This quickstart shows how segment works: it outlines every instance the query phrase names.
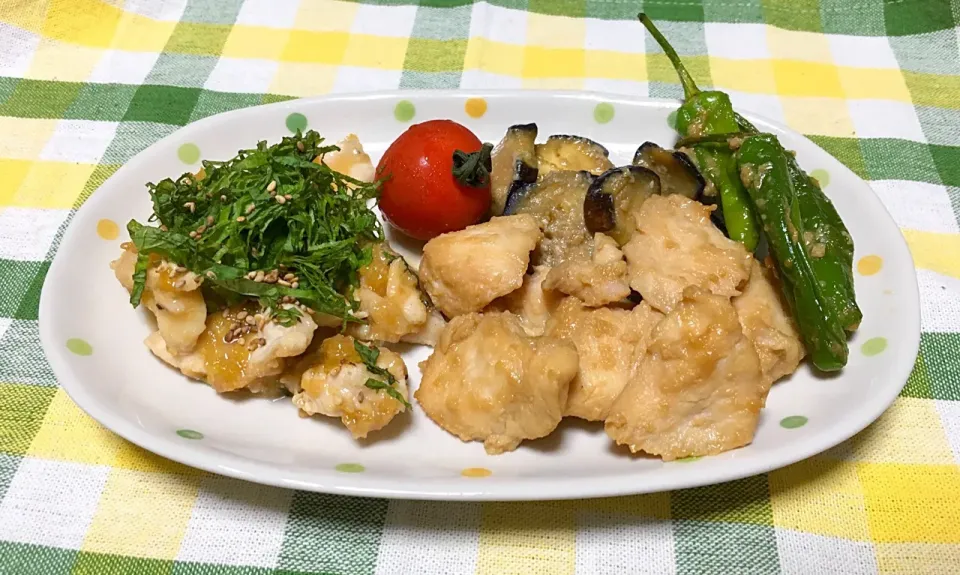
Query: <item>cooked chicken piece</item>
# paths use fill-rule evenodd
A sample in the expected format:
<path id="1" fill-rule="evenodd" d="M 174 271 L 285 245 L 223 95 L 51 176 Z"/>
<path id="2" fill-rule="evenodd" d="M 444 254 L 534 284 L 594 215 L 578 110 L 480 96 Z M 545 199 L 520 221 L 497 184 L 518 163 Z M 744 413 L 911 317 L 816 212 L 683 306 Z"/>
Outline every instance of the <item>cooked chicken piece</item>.
<path id="1" fill-rule="evenodd" d="M 681 302 L 687 288 L 696 287 L 714 294 L 730 297 L 740 294 L 739 287 L 749 276 L 752 257 L 742 245 L 725 237 L 710 221 L 711 208 L 677 194 L 667 196 L 654 195 L 646 200 L 635 215 L 637 231 L 623 249 L 628 263 L 631 287 L 639 292 L 650 305 L 666 314 Z"/>
<path id="2" fill-rule="evenodd" d="M 432 347 L 436 346 L 440 336 L 447 323 L 442 314 L 435 308 L 429 308 L 426 322 L 417 332 L 406 335 L 400 339 L 403 342 L 424 345 Z"/>
<path id="3" fill-rule="evenodd" d="M 463 230 L 440 235 L 425 244 L 419 269 L 422 286 L 438 309 L 448 317 L 479 311 L 495 299 L 520 288 L 529 263 L 530 253 L 536 246 L 542 235 L 534 217 L 525 214 L 496 217 L 485 223 L 469 226 Z"/>
<path id="4" fill-rule="evenodd" d="M 174 355 L 186 354 L 194 349 L 200 334 L 204 331 L 207 314 L 207 307 L 199 288 L 202 282 L 201 278 L 195 274 L 166 261 L 157 259 L 147 271 L 146 279 L 141 301 L 155 315 L 160 336 L 164 339 L 166 348 Z M 129 292 L 133 290 L 133 275 L 137 257 L 136 249 L 130 244 L 125 244 L 125 249 L 119 258 L 110 263 L 118 280 Z"/>
<path id="5" fill-rule="evenodd" d="M 551 269 L 547 266 L 534 266 L 534 273 L 524 276 L 523 283 L 520 288 L 492 302 L 484 311 L 508 311 L 518 316 L 527 334 L 533 336 L 543 335 L 548 320 L 562 299 L 562 295 L 551 291 L 545 291 L 542 286 Z"/>
<path id="6" fill-rule="evenodd" d="M 364 150 L 357 136 L 350 134 L 336 144 L 340 149 L 339 151 L 327 153 L 322 158 L 318 157 L 317 161 L 322 159 L 322 163 L 334 170 L 360 181 L 368 183 L 373 182 L 375 178 L 375 169 L 369 156 Z"/>
<path id="7" fill-rule="evenodd" d="M 594 237 L 593 253 L 591 260 L 579 259 L 567 260 L 550 271 L 543 283 L 544 290 L 556 290 L 577 297 L 589 306 L 596 307 L 623 300 L 630 294 L 630 287 L 627 275 L 627 265 L 615 240 L 601 233 L 597 233 Z"/>
<path id="8" fill-rule="evenodd" d="M 579 367 L 577 375 L 571 385 L 564 415 L 597 421 L 604 420 L 611 406 L 630 379 L 639 360 L 644 356 L 654 328 L 664 316 L 644 302 L 631 310 L 608 308 L 589 308 L 573 296 L 564 299 L 549 321 L 546 335 L 569 341 L 576 346 L 579 358 Z"/>
<path id="9" fill-rule="evenodd" d="M 769 387 L 764 380 L 755 348 L 743 334 L 735 309 L 725 296 L 695 293 L 691 299 L 686 299 L 656 326 L 647 354 L 637 367 L 636 374 L 613 404 L 605 423 L 606 433 L 619 444 L 627 445 L 632 452 L 642 451 L 660 456 L 666 461 L 689 456 L 711 455 L 751 443 Z"/>
<path id="10" fill-rule="evenodd" d="M 371 262 L 359 270 L 360 285 L 354 292 L 354 298 L 360 303 L 358 316 L 366 321 L 362 323 L 349 324 L 347 333 L 362 340 L 397 343 L 404 336 L 418 332 L 428 320 L 428 312 L 419 289 L 417 278 L 400 256 L 390 251 L 386 244 L 381 243 L 374 246 Z"/>
<path id="11" fill-rule="evenodd" d="M 806 353 L 794 320 L 785 304 L 772 271 L 754 260 L 750 277 L 741 295 L 734 298 L 732 302 L 738 314 L 741 325 L 747 337 L 753 344 L 759 357 L 761 369 L 769 384 L 795 371 Z"/>
<path id="12" fill-rule="evenodd" d="M 320 414 L 339 418 L 355 438 L 364 438 L 371 432 L 383 428 L 399 413 L 405 411 L 405 405 L 384 391 L 367 387 L 366 383 L 371 379 L 386 383 L 387 378 L 369 370 L 354 347 L 354 338 L 342 335 L 336 335 L 323 341 L 316 357 L 316 363 L 304 372 L 300 384 L 302 390 L 293 397 L 293 403 L 307 414 Z M 390 373 L 397 382 L 392 386 L 404 399 L 408 399 L 406 368 L 400 356 L 386 348 L 376 348 L 378 352 L 376 365 Z"/>
<path id="13" fill-rule="evenodd" d="M 571 343 L 547 337 L 534 338 L 525 334 L 520 319 L 507 311 L 457 316 L 449 323 L 432 355 L 420 365 L 423 377 L 415 396 L 428 416 L 444 429 L 465 441 L 482 440 L 488 454 L 497 454 L 515 449 L 522 440 L 543 437 L 553 431 L 562 418 L 570 382 L 576 374 L 578 363 L 575 347 Z"/>
<path id="14" fill-rule="evenodd" d="M 309 315 L 303 314 L 292 326 L 284 326 L 274 321 L 267 322 L 260 331 L 254 328 L 237 340 L 230 335 L 239 326 L 248 325 L 237 319 L 240 313 L 249 314 L 248 308 L 237 307 L 211 314 L 207 317 L 206 329 L 200 336 L 195 350 L 186 354 L 173 354 L 165 343 L 161 346 L 156 334 L 152 334 L 145 343 L 158 358 L 179 369 L 188 377 L 205 381 L 220 394 L 246 388 L 253 392 L 274 390 L 290 358 L 301 355 L 309 346 L 317 327 Z"/>

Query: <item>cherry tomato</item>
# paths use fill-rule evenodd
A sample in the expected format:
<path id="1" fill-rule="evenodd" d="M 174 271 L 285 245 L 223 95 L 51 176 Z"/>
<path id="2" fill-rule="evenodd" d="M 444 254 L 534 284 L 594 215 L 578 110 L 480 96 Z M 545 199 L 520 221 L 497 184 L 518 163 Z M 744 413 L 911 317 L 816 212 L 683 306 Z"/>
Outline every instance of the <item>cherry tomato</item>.
<path id="1" fill-rule="evenodd" d="M 448 120 L 432 120 L 411 126 L 388 147 L 377 167 L 377 178 L 383 181 L 379 206 L 387 222 L 406 234 L 417 239 L 427 240 L 443 233 L 462 229 L 479 221 L 488 211 L 491 200 L 488 175 L 481 173 L 489 168 L 489 145 L 485 146 L 470 130 L 458 123 Z M 464 178 L 462 170 L 458 173 L 460 179 L 454 175 L 454 154 L 458 151 L 468 154 L 482 154 L 473 159 L 484 158 L 479 162 L 486 167 L 470 173 L 474 178 Z M 481 148 L 487 155 L 483 158 Z"/>

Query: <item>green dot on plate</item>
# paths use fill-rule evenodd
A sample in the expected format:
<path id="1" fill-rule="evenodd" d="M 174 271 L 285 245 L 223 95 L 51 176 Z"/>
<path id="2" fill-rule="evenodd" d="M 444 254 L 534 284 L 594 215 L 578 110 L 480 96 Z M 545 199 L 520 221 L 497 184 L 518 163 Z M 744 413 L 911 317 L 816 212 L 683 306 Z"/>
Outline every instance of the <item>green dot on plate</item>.
<path id="1" fill-rule="evenodd" d="M 668 115 L 667 119 L 667 123 L 669 127 L 675 130 L 677 123 L 677 111 L 675 110 Z"/>
<path id="2" fill-rule="evenodd" d="M 365 467 L 363 465 L 355 463 L 342 463 L 335 466 L 335 469 L 338 471 L 348 473 L 360 473 L 365 471 Z"/>
<path id="3" fill-rule="evenodd" d="M 286 125 L 289 130 L 294 133 L 298 130 L 302 132 L 306 130 L 308 123 L 306 116 L 300 113 L 295 112 L 287 116 L 286 121 Z"/>
<path id="4" fill-rule="evenodd" d="M 594 118 L 597 123 L 604 124 L 610 122 L 613 118 L 615 114 L 615 109 L 613 105 L 605 102 L 596 105 L 594 112 Z"/>
<path id="5" fill-rule="evenodd" d="M 781 426 L 787 429 L 793 429 L 801 427 L 808 422 L 808 418 L 804 416 L 795 415 L 783 418 L 780 422 Z"/>
<path id="6" fill-rule="evenodd" d="M 84 356 L 90 356 L 93 352 L 92 346 L 85 340 L 78 338 L 71 338 L 66 341 L 66 346 L 68 350 L 77 355 Z"/>
<path id="7" fill-rule="evenodd" d="M 817 180 L 821 188 L 826 187 L 829 183 L 830 179 L 830 175 L 826 170 L 822 169 L 816 169 L 811 172 L 810 176 Z"/>
<path id="8" fill-rule="evenodd" d="M 888 343 L 885 337 L 874 337 L 863 343 L 861 347 L 861 352 L 866 356 L 874 356 L 880 354 L 886 349 Z"/>
<path id="9" fill-rule="evenodd" d="M 184 143 L 178 149 L 178 158 L 183 162 L 187 164 L 193 164 L 200 160 L 200 149 L 196 144 L 190 143 Z"/>
<path id="10" fill-rule="evenodd" d="M 413 103 L 407 100 L 402 100 L 396 104 L 394 112 L 395 117 L 398 121 L 405 122 L 412 120 L 415 114 L 415 107 Z"/>
<path id="11" fill-rule="evenodd" d="M 690 456 L 681 458 L 675 460 L 675 462 L 680 463 L 687 463 L 696 461 L 702 459 L 702 456 Z"/>
<path id="12" fill-rule="evenodd" d="M 195 440 L 199 440 L 204 438 L 203 434 L 194 430 L 186 429 L 180 429 L 176 431 L 178 436 L 188 439 Z"/>

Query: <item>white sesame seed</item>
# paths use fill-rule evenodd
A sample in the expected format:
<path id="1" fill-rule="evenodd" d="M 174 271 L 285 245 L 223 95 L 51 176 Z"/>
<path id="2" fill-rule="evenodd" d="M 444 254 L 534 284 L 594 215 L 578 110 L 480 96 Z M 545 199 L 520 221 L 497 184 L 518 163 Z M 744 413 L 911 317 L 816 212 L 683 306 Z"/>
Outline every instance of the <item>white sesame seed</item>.
<path id="1" fill-rule="evenodd" d="M 298 289 L 299 287 L 299 282 L 295 281 L 293 281 L 292 283 L 291 281 L 290 287 L 294 289 Z"/>
<path id="2" fill-rule="evenodd" d="M 286 194 L 283 196 L 286 200 L 290 200 L 292 199 L 292 195 L 288 194 Z"/>
<path id="3" fill-rule="evenodd" d="M 205 232 L 206 231 L 206 227 L 205 225 L 201 225 L 196 229 L 197 234 L 201 234 Z"/>
<path id="4" fill-rule="evenodd" d="M 196 231 L 192 231 L 189 233 L 189 237 L 192 239 L 196 239 L 198 235 Z"/>
<path id="5" fill-rule="evenodd" d="M 278 284 L 285 287 L 289 287 L 291 286 L 290 282 L 286 282 L 288 281 L 281 279 L 279 279 L 275 282 Z"/>
<path id="6" fill-rule="evenodd" d="M 247 316 L 248 318 L 248 312 L 245 310 L 241 310 L 237 315 L 237 319 L 240 320 L 244 320 Z"/>
<path id="7" fill-rule="evenodd" d="M 236 218 L 237 223 L 238 222 L 244 222 L 246 218 L 244 216 L 240 216 Z"/>
<path id="8" fill-rule="evenodd" d="M 183 207 L 187 209 L 192 213 L 194 213 L 196 206 L 197 205 L 193 202 L 187 202 L 183 204 Z"/>
<path id="9" fill-rule="evenodd" d="M 166 225 L 160 225 L 159 228 L 161 231 L 166 232 L 168 231 L 168 229 Z"/>
<path id="10" fill-rule="evenodd" d="M 267 192 L 271 192 L 275 190 L 277 186 L 276 180 L 272 180 L 268 185 L 266 189 Z"/>
<path id="11" fill-rule="evenodd" d="M 277 195 L 275 198 L 277 202 L 278 203 L 282 205 L 286 202 L 286 200 L 284 196 Z"/>
<path id="12" fill-rule="evenodd" d="M 247 279 L 253 280 L 256 276 L 257 272 L 256 271 L 252 271 L 247 274 L 246 275 Z"/>
<path id="13" fill-rule="evenodd" d="M 226 197 L 225 195 L 221 195 L 220 198 L 221 202 L 225 202 L 227 198 Z"/>
<path id="14" fill-rule="evenodd" d="M 246 211 L 245 209 L 246 214 L 249 214 L 254 211 L 255 207 L 255 204 L 251 203 L 246 207 Z"/>
<path id="15" fill-rule="evenodd" d="M 246 324 L 248 324 L 248 326 L 252 326 L 256 324 L 256 319 L 252 316 L 247 315 L 245 319 Z"/>
<path id="16" fill-rule="evenodd" d="M 293 281 L 295 277 L 295 276 L 296 275 L 291 272 L 287 272 L 283 277 L 284 280 L 289 281 Z"/>
<path id="17" fill-rule="evenodd" d="M 303 152 L 305 148 L 303 143 L 302 141 L 298 141 L 296 145 L 298 151 Z"/>
<path id="18" fill-rule="evenodd" d="M 259 283 L 264 281 L 265 275 L 263 271 L 262 270 L 258 270 L 255 276 L 254 281 Z"/>
<path id="19" fill-rule="evenodd" d="M 207 225 L 211 225 L 214 223 L 215 219 L 212 215 L 211 216 L 207 216 L 206 221 Z"/>

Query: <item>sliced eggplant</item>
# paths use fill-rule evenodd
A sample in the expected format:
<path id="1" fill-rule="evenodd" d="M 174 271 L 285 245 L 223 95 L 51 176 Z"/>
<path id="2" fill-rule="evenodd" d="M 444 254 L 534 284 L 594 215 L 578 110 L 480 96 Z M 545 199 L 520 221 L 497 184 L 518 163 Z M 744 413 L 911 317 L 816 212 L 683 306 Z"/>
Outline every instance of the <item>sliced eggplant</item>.
<path id="1" fill-rule="evenodd" d="M 608 157 L 610 152 L 603 146 L 587 138 L 571 135 L 554 135 L 549 137 L 545 143 L 536 145 L 536 152 L 540 178 L 553 171 L 586 171 L 598 176 L 614 166 Z"/>
<path id="2" fill-rule="evenodd" d="M 622 246 L 629 240 L 634 231 L 633 219 L 630 214 L 652 195 L 661 193 L 661 180 L 655 172 L 644 167 L 630 165 L 609 170 L 596 179 L 591 185 L 584 200 L 583 210 L 586 230 L 592 234 L 599 232 L 608 234 Z"/>
<path id="3" fill-rule="evenodd" d="M 536 123 L 509 126 L 506 134 L 492 152 L 491 193 L 492 198 L 490 210 L 490 216 L 502 215 L 508 197 L 512 189 L 536 181 L 538 173 L 535 143 L 538 131 Z"/>
<path id="4" fill-rule="evenodd" d="M 633 164 L 653 170 L 660 178 L 662 195 L 679 194 L 691 199 L 699 200 L 704 190 L 706 183 L 699 171 L 689 157 L 681 152 L 664 149 L 651 142 L 646 142 L 639 147 L 634 156 Z"/>
<path id="5" fill-rule="evenodd" d="M 584 200 L 591 185 L 596 177 L 585 171 L 554 171 L 543 176 L 537 183 L 526 185 L 512 192 L 507 202 L 506 214 L 528 213 L 535 217 L 544 233 L 544 237 L 533 255 L 533 264 L 556 266 L 571 258 L 589 258 L 592 251 L 592 235 L 587 231 L 584 221 Z"/>

